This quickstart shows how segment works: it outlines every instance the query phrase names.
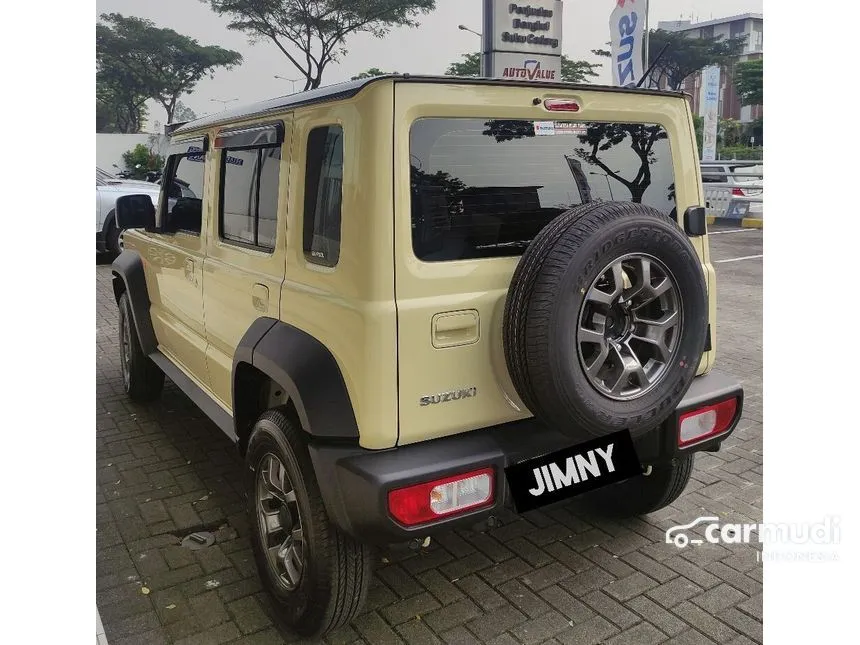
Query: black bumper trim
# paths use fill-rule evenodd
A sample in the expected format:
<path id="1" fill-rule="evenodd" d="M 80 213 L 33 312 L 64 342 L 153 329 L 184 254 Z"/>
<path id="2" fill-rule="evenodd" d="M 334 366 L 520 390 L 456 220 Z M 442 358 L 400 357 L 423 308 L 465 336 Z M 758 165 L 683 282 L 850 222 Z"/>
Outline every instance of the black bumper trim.
<path id="1" fill-rule="evenodd" d="M 453 527 L 477 523 L 494 514 L 498 508 L 509 504 L 504 468 L 513 463 L 566 448 L 573 444 L 570 438 L 531 419 L 520 421 L 396 448 L 374 451 L 358 447 L 311 442 L 308 448 L 329 516 L 342 530 L 363 541 L 379 544 L 393 543 L 446 531 Z M 701 451 L 716 451 L 735 428 L 742 412 L 743 392 L 740 384 L 723 374 L 714 371 L 695 379 L 675 413 L 663 426 L 634 438 L 634 444 L 642 466 L 668 462 L 682 454 Z M 390 490 L 488 466 L 495 467 L 495 501 L 493 506 L 418 527 L 406 527 L 397 523 L 387 512 L 387 495 Z M 728 431 L 682 450 L 677 447 L 677 420 L 683 412 L 733 397 L 739 398 L 736 416 Z"/>

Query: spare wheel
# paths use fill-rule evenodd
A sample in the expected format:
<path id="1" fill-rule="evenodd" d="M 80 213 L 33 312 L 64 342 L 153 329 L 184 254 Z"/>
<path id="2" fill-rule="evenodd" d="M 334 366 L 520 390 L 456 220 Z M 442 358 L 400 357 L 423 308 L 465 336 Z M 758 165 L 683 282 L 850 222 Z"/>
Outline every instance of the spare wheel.
<path id="1" fill-rule="evenodd" d="M 660 424 L 672 413 L 692 382 L 705 346 L 708 318 L 707 292 L 699 256 L 675 221 L 656 209 L 634 202 L 601 202 L 574 207 L 549 224 L 530 244 L 515 271 L 505 305 L 503 335 L 506 363 L 519 397 L 537 418 L 581 442 L 627 428 L 635 435 Z"/>

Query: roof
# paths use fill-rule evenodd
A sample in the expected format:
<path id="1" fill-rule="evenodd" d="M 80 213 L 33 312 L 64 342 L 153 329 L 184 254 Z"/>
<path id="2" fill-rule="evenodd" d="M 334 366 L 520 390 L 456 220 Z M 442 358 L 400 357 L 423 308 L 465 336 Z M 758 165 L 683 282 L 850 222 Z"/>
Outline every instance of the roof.
<path id="1" fill-rule="evenodd" d="M 445 76 L 423 76 L 404 74 L 388 74 L 379 76 L 334 84 L 307 91 L 299 92 L 220 112 L 202 117 L 180 125 L 174 130 L 172 134 L 185 134 L 210 127 L 263 116 L 298 107 L 350 98 L 356 95 L 364 88 L 370 84 L 384 80 L 393 80 L 397 82 L 408 82 L 533 87 L 643 94 L 647 95 L 684 96 L 681 92 L 639 88 L 625 88 L 612 86 L 585 84 L 534 82 L 486 78 Z"/>
<path id="2" fill-rule="evenodd" d="M 757 20 L 763 20 L 763 14 L 759 13 L 747 13 L 743 14 L 694 23 L 687 21 L 660 21 L 657 28 L 669 31 L 685 31 L 696 30 L 705 27 L 737 21 L 750 19 Z"/>

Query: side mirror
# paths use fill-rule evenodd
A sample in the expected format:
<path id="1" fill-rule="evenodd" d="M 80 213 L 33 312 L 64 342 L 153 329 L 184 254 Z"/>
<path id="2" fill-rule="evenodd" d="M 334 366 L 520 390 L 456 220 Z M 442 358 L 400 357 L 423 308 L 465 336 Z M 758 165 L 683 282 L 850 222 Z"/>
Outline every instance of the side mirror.
<path id="1" fill-rule="evenodd" d="M 143 194 L 135 194 L 122 196 L 117 199 L 115 208 L 116 214 L 117 226 L 119 230 L 138 228 L 142 228 L 148 231 L 155 230 L 155 208 L 149 195 Z"/>

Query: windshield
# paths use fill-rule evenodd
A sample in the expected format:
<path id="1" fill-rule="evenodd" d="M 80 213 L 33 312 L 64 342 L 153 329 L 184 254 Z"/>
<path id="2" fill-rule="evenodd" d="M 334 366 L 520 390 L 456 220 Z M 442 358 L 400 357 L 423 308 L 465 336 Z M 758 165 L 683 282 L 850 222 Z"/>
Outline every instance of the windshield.
<path id="1" fill-rule="evenodd" d="M 421 260 L 436 261 L 519 255 L 546 223 L 574 205 L 595 201 L 631 201 L 646 204 L 668 214 L 675 208 L 674 179 L 668 135 L 661 126 L 652 124 L 477 119 L 461 118 L 428 118 L 416 120 L 410 131 L 411 199 L 414 254 Z"/>
<path id="2" fill-rule="evenodd" d="M 102 182 L 116 181 L 117 179 L 115 176 L 97 167 L 96 170 L 97 178 L 97 182 L 101 181 Z"/>

